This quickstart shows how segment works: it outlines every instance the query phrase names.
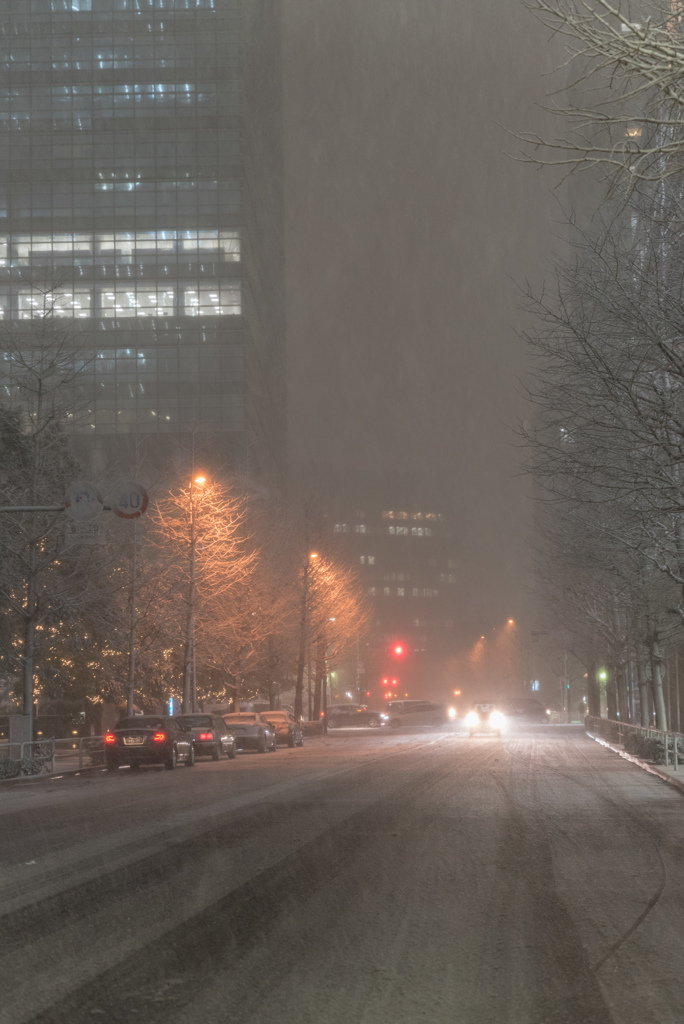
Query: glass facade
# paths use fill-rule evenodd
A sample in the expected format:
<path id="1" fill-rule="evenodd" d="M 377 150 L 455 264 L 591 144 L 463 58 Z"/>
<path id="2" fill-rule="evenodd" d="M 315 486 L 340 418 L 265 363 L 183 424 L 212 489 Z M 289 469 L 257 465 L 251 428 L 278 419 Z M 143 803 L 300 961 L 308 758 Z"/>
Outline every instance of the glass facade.
<path id="1" fill-rule="evenodd" d="M 0 23 L 3 75 L 0 102 L 0 319 L 22 322 L 48 313 L 73 319 L 74 332 L 87 335 L 96 350 L 95 393 L 87 429 L 98 435 L 204 432 L 220 436 L 222 460 L 259 471 L 282 462 L 285 435 L 281 273 L 279 14 L 277 0 L 3 0 Z"/>

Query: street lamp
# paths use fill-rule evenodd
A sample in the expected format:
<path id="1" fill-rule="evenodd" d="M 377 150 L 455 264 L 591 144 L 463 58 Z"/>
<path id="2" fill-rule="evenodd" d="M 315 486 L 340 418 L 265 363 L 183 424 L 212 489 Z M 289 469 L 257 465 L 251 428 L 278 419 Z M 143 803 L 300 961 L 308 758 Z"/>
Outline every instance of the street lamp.
<path id="1" fill-rule="evenodd" d="M 190 480 L 190 572 L 188 592 L 188 611 L 186 644 L 184 666 L 183 711 L 193 713 L 196 709 L 196 632 L 195 615 L 197 598 L 196 581 L 196 562 L 197 540 L 196 517 L 196 490 L 203 487 L 207 481 L 205 475 L 199 475 Z"/>

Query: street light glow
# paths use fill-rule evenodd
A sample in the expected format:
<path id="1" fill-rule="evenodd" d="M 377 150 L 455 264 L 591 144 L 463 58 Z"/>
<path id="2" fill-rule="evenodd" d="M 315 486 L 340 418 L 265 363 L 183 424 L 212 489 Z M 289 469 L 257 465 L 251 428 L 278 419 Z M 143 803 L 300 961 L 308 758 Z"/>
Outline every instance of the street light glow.
<path id="1" fill-rule="evenodd" d="M 194 483 L 200 485 L 200 486 L 206 483 L 206 477 L 202 476 L 199 476 L 194 479 Z"/>

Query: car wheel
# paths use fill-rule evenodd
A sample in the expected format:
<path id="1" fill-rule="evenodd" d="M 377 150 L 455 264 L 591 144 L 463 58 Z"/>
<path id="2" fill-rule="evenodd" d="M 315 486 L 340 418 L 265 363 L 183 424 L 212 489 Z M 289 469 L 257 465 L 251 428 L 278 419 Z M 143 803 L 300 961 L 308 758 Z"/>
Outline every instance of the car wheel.
<path id="1" fill-rule="evenodd" d="M 296 745 L 295 734 L 292 732 L 288 734 L 287 746 L 293 749 Z"/>
<path id="2" fill-rule="evenodd" d="M 228 758 L 231 759 L 235 759 L 237 755 L 237 749 L 235 744 L 233 744 L 229 750 L 228 753 Z"/>
<path id="3" fill-rule="evenodd" d="M 329 729 L 333 729 L 338 727 L 338 723 L 333 719 L 328 719 L 327 728 Z"/>
<path id="4" fill-rule="evenodd" d="M 304 745 L 304 736 L 303 731 L 300 737 L 298 745 L 299 747 L 303 747 Z"/>
<path id="5" fill-rule="evenodd" d="M 274 736 L 271 748 L 271 752 L 276 752 L 277 750 L 277 737 Z"/>
<path id="6" fill-rule="evenodd" d="M 196 758 L 196 754 L 194 744 L 192 744 L 190 750 L 190 754 L 186 762 L 186 766 L 191 767 L 195 765 Z"/>
<path id="7" fill-rule="evenodd" d="M 377 717 L 371 717 L 367 723 L 370 728 L 379 728 L 380 724 L 380 719 Z"/>
<path id="8" fill-rule="evenodd" d="M 399 728 L 401 723 L 398 720 L 394 719 L 396 720 L 391 720 L 389 724 L 391 728 L 395 729 Z"/>
<path id="9" fill-rule="evenodd" d="M 260 739 L 258 749 L 258 753 L 265 753 L 267 749 L 265 737 L 262 733 Z"/>
<path id="10" fill-rule="evenodd" d="M 166 770 L 174 770 L 177 766 L 177 750 L 175 745 L 174 745 L 169 756 L 164 763 Z"/>
<path id="11" fill-rule="evenodd" d="M 216 744 L 216 745 L 212 753 L 212 760 L 219 761 L 222 753 L 221 746 L 220 742 Z"/>

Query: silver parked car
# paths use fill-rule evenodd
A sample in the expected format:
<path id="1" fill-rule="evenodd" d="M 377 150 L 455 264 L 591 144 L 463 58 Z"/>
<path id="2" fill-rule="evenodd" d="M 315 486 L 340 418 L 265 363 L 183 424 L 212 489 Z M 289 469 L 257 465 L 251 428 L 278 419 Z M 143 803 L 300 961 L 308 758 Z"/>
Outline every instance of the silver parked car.
<path id="1" fill-rule="evenodd" d="M 222 716 L 225 723 L 234 735 L 238 751 L 252 749 L 264 754 L 267 750 L 274 751 L 278 748 L 275 728 L 268 723 L 258 712 L 238 712 L 227 714 Z"/>
<path id="2" fill-rule="evenodd" d="M 197 756 L 208 755 L 217 762 L 224 754 L 230 759 L 236 758 L 237 747 L 232 731 L 221 717 L 217 715 L 201 714 L 183 714 L 175 716 L 177 721 L 191 728 Z"/>
<path id="3" fill-rule="evenodd" d="M 304 733 L 302 725 L 288 712 L 284 710 L 269 710 L 260 712 L 261 717 L 267 721 L 275 728 L 277 741 L 291 747 L 300 746 L 304 746 Z"/>

